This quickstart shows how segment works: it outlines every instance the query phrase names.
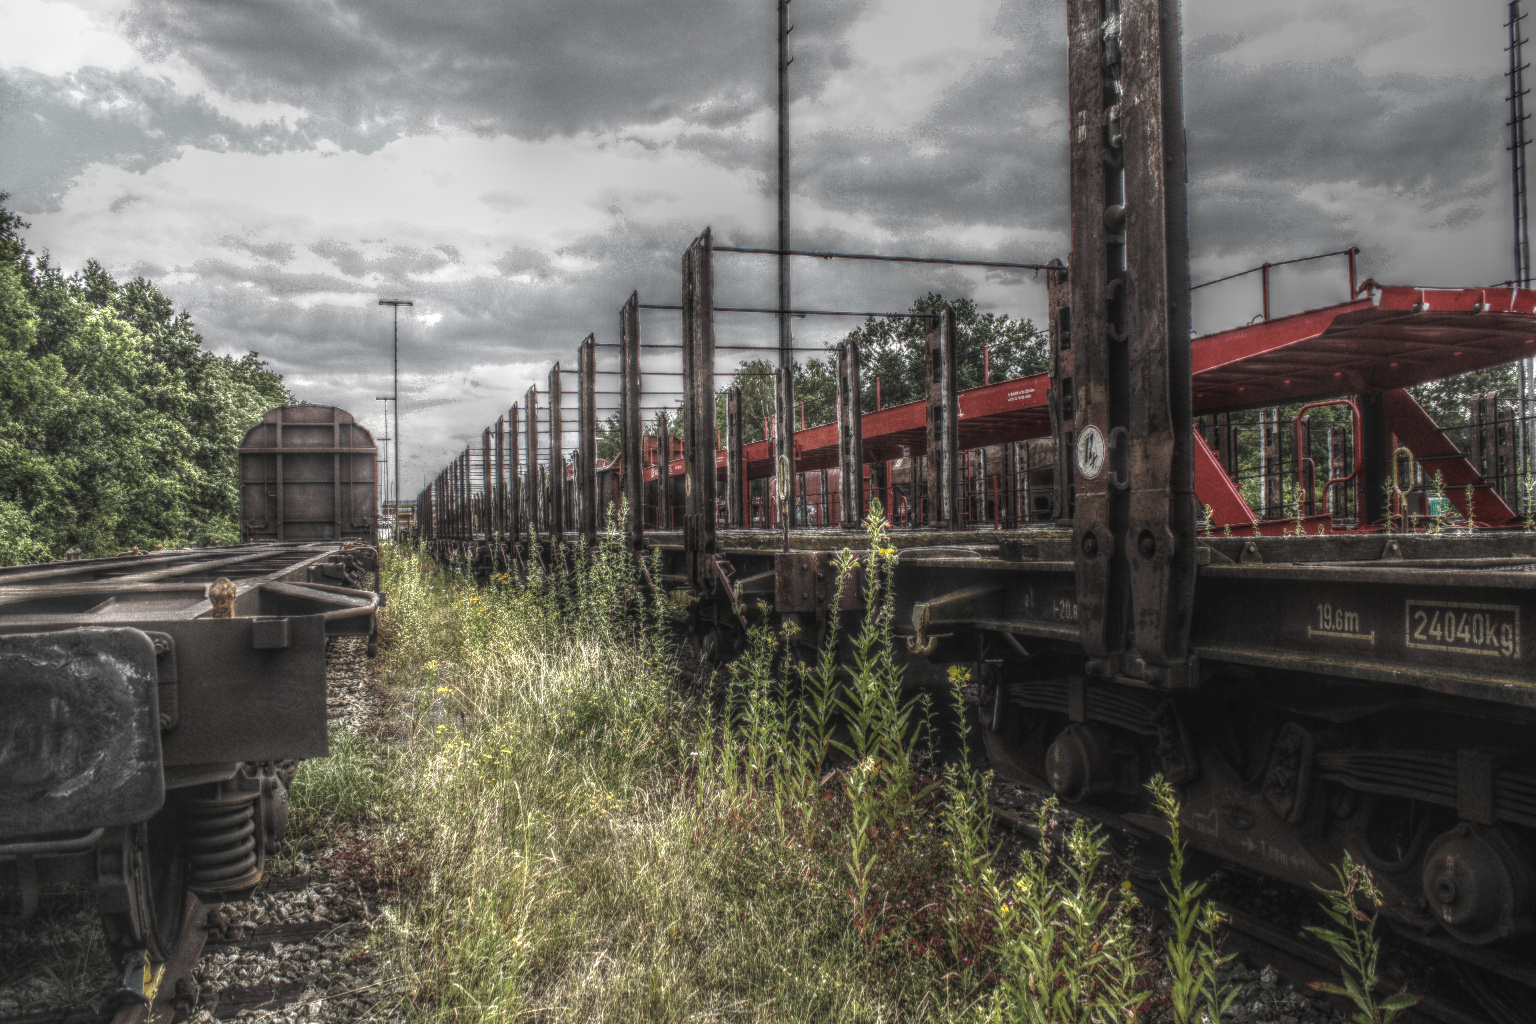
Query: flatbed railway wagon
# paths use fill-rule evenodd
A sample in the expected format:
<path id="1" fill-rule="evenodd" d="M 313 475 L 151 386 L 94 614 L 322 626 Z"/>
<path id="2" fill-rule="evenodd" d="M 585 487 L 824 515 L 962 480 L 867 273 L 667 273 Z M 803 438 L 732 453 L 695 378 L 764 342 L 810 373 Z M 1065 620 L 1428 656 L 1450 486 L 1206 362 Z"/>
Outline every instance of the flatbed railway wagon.
<path id="1" fill-rule="evenodd" d="M 111 951 L 139 965 L 162 963 L 177 945 L 189 890 L 211 900 L 247 890 L 258 881 L 287 824 L 287 789 L 297 761 L 327 754 L 325 655 L 330 636 L 374 636 L 376 607 L 374 440 L 345 411 L 323 406 L 298 406 L 270 411 L 241 444 L 241 521 L 246 543 L 233 547 L 154 552 L 0 568 L 0 901 L 0 927 L 31 915 L 46 887 L 65 882 L 93 884 Z"/>
<path id="2" fill-rule="evenodd" d="M 600 539 L 604 519 L 623 503 L 622 543 L 663 563 L 655 586 L 688 591 L 690 623 L 705 658 L 727 659 L 762 608 L 814 639 L 833 616 L 859 614 L 856 592 L 834 593 L 833 553 L 863 546 L 858 524 L 874 499 L 895 516 L 895 606 L 910 659 L 971 669 L 971 696 L 995 770 L 1113 827 L 1127 858 L 1161 859 L 1162 830 L 1144 787 L 1159 772 L 1178 788 L 1190 842 L 1216 858 L 1304 887 L 1328 883 L 1345 852 L 1372 869 L 1385 895 L 1381 913 L 1400 934 L 1449 956 L 1492 1015 L 1505 1022 L 1536 1017 L 1536 544 L 1517 428 L 1497 408 L 1462 435 L 1442 428 L 1408 389 L 1536 354 L 1536 294 L 1525 288 L 1394 288 L 1355 280 L 1353 249 L 1347 302 L 1191 340 L 1177 3 L 1172 0 L 1068 0 L 1071 262 L 1044 269 L 1052 349 L 1049 373 L 958 391 L 955 319 L 947 309 L 928 321 L 923 401 L 865 411 L 856 345 L 836 349 L 837 422 L 798 430 L 779 386 L 774 440 L 743 443 L 741 394 L 716 388 L 713 284 L 720 247 L 706 230 L 683 256 L 681 346 L 643 344 L 639 296 L 624 303 L 613 345 L 588 336 L 577 359 L 575 453 L 569 459 L 561 367 L 419 494 L 416 536 L 443 560 L 506 571 Z M 1302 442 L 1284 483 L 1294 509 L 1259 508 L 1238 477 L 1234 424 L 1259 410 L 1267 457 L 1273 434 L 1328 420 L 1338 458 L 1326 475 Z M 642 361 L 664 347 L 681 350 L 683 437 L 642 415 Z M 599 380 L 617 381 L 620 453 L 608 466 L 596 457 Z M 1269 458 L 1264 491 L 1279 485 L 1279 465 Z"/>

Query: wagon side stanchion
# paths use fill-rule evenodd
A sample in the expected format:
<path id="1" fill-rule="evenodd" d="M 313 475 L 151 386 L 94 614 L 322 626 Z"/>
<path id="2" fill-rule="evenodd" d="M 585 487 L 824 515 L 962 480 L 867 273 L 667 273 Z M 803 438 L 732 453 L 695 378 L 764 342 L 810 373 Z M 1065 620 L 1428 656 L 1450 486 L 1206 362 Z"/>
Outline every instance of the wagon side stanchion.
<path id="1" fill-rule="evenodd" d="M 547 468 L 548 490 L 548 506 L 546 512 L 546 523 L 553 552 L 554 546 L 562 542 L 565 525 L 565 466 L 562 449 L 563 433 L 561 380 L 560 363 L 556 362 L 550 370 L 548 390 L 549 408 L 548 455 Z"/>
<path id="2" fill-rule="evenodd" d="M 714 377 L 713 283 L 710 229 L 706 229 L 688 248 L 683 260 L 683 274 L 684 472 L 684 550 L 690 586 L 697 595 L 708 598 L 715 590 L 717 460 Z"/>
<path id="3" fill-rule="evenodd" d="M 744 487 L 748 484 L 745 478 L 741 392 L 739 386 L 733 385 L 727 389 L 726 412 L 727 524 L 730 529 L 744 529 L 744 508 L 745 502 Z"/>
<path id="4" fill-rule="evenodd" d="M 599 525 L 596 478 L 595 336 L 590 333 L 579 348 L 579 398 L 578 413 L 579 447 L 576 472 L 578 497 L 578 522 L 583 544 L 589 548 L 596 544 Z"/>
<path id="5" fill-rule="evenodd" d="M 948 530 L 958 529 L 960 525 L 957 497 L 959 484 L 958 399 L 956 380 L 956 320 L 952 307 L 946 303 L 938 314 L 930 319 L 925 342 L 925 361 L 924 384 L 926 404 L 926 481 L 927 499 L 922 520 L 926 525 Z"/>
<path id="6" fill-rule="evenodd" d="M 1190 322 L 1180 20 L 1178 2 L 1127 5 L 1123 22 L 1124 208 L 1134 213 L 1124 219 L 1126 279 L 1124 298 L 1127 345 L 1114 347 L 1111 365 L 1128 376 L 1129 521 L 1120 546 L 1129 562 L 1135 651 L 1147 667 L 1143 675 L 1152 685 L 1193 686 L 1188 650 L 1195 581 L 1195 517 Z M 1110 213 L 1098 218 L 1101 229 L 1113 228 L 1118 217 Z"/>
<path id="7" fill-rule="evenodd" d="M 864 503 L 863 482 L 862 421 L 857 342 L 848 341 L 837 345 L 836 364 L 837 376 L 835 398 L 835 409 L 838 431 L 839 494 L 840 524 L 845 529 L 857 529 L 862 525 Z"/>
<path id="8" fill-rule="evenodd" d="M 620 391 L 621 476 L 625 506 L 624 539 L 629 550 L 638 554 L 643 549 L 644 511 L 644 488 L 642 454 L 640 346 L 640 331 L 638 293 L 632 293 L 620 312 Z"/>
<path id="9" fill-rule="evenodd" d="M 525 436 L 524 494 L 523 503 L 524 526 L 530 545 L 528 556 L 530 563 L 538 557 L 537 546 L 538 541 L 537 534 L 542 525 L 538 467 L 538 445 L 537 390 L 532 385 L 525 394 L 524 411 L 526 431 Z"/>

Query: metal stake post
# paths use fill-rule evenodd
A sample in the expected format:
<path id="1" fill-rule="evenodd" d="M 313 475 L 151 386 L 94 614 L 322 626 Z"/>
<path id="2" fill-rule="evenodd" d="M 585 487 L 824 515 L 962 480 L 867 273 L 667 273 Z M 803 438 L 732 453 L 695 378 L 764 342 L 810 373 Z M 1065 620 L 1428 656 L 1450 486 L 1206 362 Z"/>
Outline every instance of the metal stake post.
<path id="1" fill-rule="evenodd" d="M 579 526 L 583 541 L 589 547 L 597 542 L 598 520 L 596 481 L 595 336 L 590 333 L 582 344 L 579 353 L 579 402 L 578 417 L 579 449 L 576 469 L 579 511 Z"/>
<path id="2" fill-rule="evenodd" d="M 394 480 L 395 516 L 398 521 L 399 507 L 399 480 L 401 475 L 399 453 L 399 413 L 398 390 L 398 310 L 400 306 L 414 306 L 413 300 L 379 299 L 377 304 L 391 306 L 393 310 L 393 365 L 394 389 L 393 398 L 395 413 L 394 448 L 394 459 L 395 465 Z"/>
<path id="3" fill-rule="evenodd" d="M 547 515 L 552 541 L 561 540 L 565 527 L 565 483 L 564 462 L 562 449 L 563 435 L 561 380 L 560 366 L 558 362 L 550 369 L 548 389 L 549 405 L 548 487 L 549 491 Z"/>
<path id="4" fill-rule="evenodd" d="M 626 505 L 625 537 L 629 550 L 637 552 L 643 547 L 644 499 L 640 404 L 641 400 L 640 331 L 638 293 L 633 293 L 620 312 L 620 425 L 623 493 Z"/>

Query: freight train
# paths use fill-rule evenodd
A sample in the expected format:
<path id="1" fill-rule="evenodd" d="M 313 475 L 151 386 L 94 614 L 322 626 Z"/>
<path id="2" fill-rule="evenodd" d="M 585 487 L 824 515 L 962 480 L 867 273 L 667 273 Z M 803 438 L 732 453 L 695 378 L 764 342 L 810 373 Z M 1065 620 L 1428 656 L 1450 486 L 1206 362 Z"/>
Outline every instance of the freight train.
<path id="1" fill-rule="evenodd" d="M 1497 1020 L 1532 1021 L 1536 963 L 1536 563 L 1528 473 L 1529 417 L 1479 395 L 1462 428 L 1449 429 L 1415 398 L 1416 386 L 1536 354 L 1536 293 L 1522 287 L 1420 288 L 1357 281 L 1351 248 L 1347 301 L 1254 324 L 1191 341 L 1176 3 L 1068 0 L 1072 258 L 1044 270 L 1051 347 L 1048 373 L 958 390 L 955 316 L 942 309 L 927 322 L 922 402 L 870 408 L 855 343 L 836 347 L 836 421 L 796 430 L 789 387 L 779 378 L 771 438 L 745 444 L 741 392 L 716 386 L 715 260 L 737 253 L 702 232 L 682 258 L 682 345 L 642 345 L 640 298 L 623 303 L 614 343 L 582 342 L 574 375 L 557 366 L 417 496 L 415 536 L 445 562 L 510 572 L 598 539 L 620 508 L 619 541 L 663 564 L 653 586 L 687 591 L 690 626 L 706 659 L 726 660 L 761 610 L 814 639 L 834 616 L 859 614 L 857 592 L 836 593 L 833 552 L 862 545 L 859 523 L 876 499 L 892 521 L 897 615 L 911 660 L 969 667 L 975 709 L 994 770 L 1114 828 L 1132 865 L 1165 841 L 1144 785 L 1159 772 L 1179 789 L 1188 840 L 1217 859 L 1304 887 L 1328 883 L 1345 852 L 1373 870 L 1393 929 L 1448 956 Z M 648 423 L 642 361 L 671 346 L 681 354 L 681 438 L 663 413 Z M 618 456 L 598 459 L 599 376 L 618 382 Z M 567 422 L 568 376 L 576 381 L 575 430 Z"/>
<path id="2" fill-rule="evenodd" d="M 29 918 L 46 888 L 67 882 L 93 886 L 111 952 L 126 962 L 125 985 L 142 993 L 178 944 L 189 908 L 189 891 L 211 901 L 247 892 L 259 881 L 286 828 L 288 788 L 299 760 L 327 755 L 326 646 L 329 637 L 374 637 L 377 590 L 375 444 L 349 413 L 328 406 L 304 405 L 274 409 L 247 433 L 240 448 L 240 546 L 143 552 L 0 569 L 0 898 L 0 926 Z"/>

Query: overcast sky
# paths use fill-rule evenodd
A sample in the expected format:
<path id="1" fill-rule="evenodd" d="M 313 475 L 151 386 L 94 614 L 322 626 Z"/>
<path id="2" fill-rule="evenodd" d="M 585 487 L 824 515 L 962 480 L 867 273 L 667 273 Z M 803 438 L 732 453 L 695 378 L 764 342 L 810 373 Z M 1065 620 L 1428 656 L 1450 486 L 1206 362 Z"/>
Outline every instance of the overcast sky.
<path id="1" fill-rule="evenodd" d="M 302 400 L 340 405 L 378 429 L 390 382 L 390 319 L 378 296 L 415 299 L 400 318 L 404 494 L 416 488 L 558 359 L 573 367 L 575 346 L 589 331 L 615 342 L 619 305 L 636 288 L 644 301 L 677 302 L 681 252 L 705 225 L 725 244 L 772 245 L 775 0 L 9 0 L 0 5 L 0 189 L 30 224 L 29 243 L 72 271 L 94 256 L 120 277 L 148 276 L 191 314 L 214 352 L 259 351 Z M 1400 284 L 1490 283 L 1512 275 L 1509 169 L 1505 145 L 1506 4 L 1490 0 L 1190 1 L 1183 8 L 1193 279 L 1202 281 L 1264 262 L 1360 245 L 1362 275 Z M 1064 0 L 793 0 L 792 164 L 794 247 L 1028 261 L 1067 256 Z M 1040 319 L 1044 286 L 1031 275 L 797 260 L 796 306 L 899 311 L 930 290 L 976 299 L 987 310 Z M 1275 273 L 1277 314 L 1346 297 L 1341 257 Z M 776 291 L 770 258 L 719 255 L 716 274 L 720 304 L 772 304 Z M 1194 322 L 1201 333 L 1242 323 L 1260 309 L 1256 276 L 1199 292 Z M 719 342 L 768 343 L 773 324 L 720 316 Z M 826 344 L 852 323 L 807 319 L 795 325 L 798 344 Z M 676 337 L 675 314 L 650 312 L 643 321 L 647 341 Z"/>

